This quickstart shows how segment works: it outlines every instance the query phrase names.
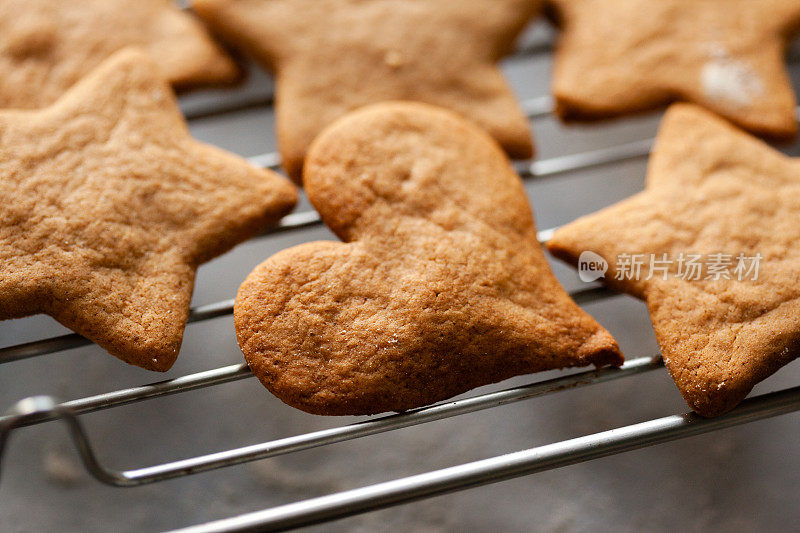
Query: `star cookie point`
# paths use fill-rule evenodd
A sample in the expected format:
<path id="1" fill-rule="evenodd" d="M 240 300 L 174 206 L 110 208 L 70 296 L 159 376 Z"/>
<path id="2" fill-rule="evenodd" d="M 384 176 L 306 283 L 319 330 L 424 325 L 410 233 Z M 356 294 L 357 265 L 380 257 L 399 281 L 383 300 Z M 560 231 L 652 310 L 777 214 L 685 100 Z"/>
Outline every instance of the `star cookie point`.
<path id="1" fill-rule="evenodd" d="M 125 49 L 107 60 L 50 107 L 36 111 L 0 111 L 0 194 L 5 200 L 0 207 L 0 318 L 13 318 L 44 312 L 129 363 L 153 370 L 168 370 L 177 356 L 188 314 L 195 269 L 202 262 L 220 254 L 268 226 L 292 208 L 296 200 L 295 188 L 276 174 L 250 166 L 246 161 L 190 138 L 169 86 L 161 77 L 156 62 L 142 51 Z"/>
<path id="2" fill-rule="evenodd" d="M 716 416 L 734 407 L 758 383 L 798 356 L 800 333 L 795 318 L 800 311 L 800 292 L 794 283 L 800 273 L 800 252 L 796 244 L 800 236 L 800 164 L 707 111 L 690 104 L 675 104 L 664 117 L 649 165 L 646 189 L 635 196 L 558 229 L 547 246 L 554 255 L 574 265 L 586 249 L 602 256 L 609 263 L 605 283 L 646 300 L 664 359 L 683 396 L 694 410 L 705 416 Z"/>
<path id="3" fill-rule="evenodd" d="M 83 0 L 76 2 L 57 0 L 5 0 L 0 5 L 0 108 L 42 108 L 56 101 L 66 90 L 117 51 L 127 47 L 139 47 L 151 53 L 162 72 L 178 91 L 200 86 L 233 84 L 241 78 L 241 69 L 213 40 L 198 21 L 167 0 Z"/>
<path id="4" fill-rule="evenodd" d="M 528 122 L 496 63 L 511 50 L 517 36 L 540 8 L 539 0 L 485 0 L 456 4 L 447 1 L 401 2 L 386 0 L 355 2 L 347 0 L 278 1 L 260 2 L 200 0 L 193 7 L 216 31 L 276 72 L 276 108 L 279 143 L 283 161 L 289 175 L 299 180 L 304 156 L 311 142 L 327 125 L 348 112 L 368 104 L 391 100 L 419 101 L 451 109 L 480 125 L 496 138 L 512 157 L 527 158 L 534 154 Z"/>
<path id="5" fill-rule="evenodd" d="M 752 133 L 775 140 L 791 140 L 797 134 L 796 100 L 782 59 L 791 38 L 800 27 L 800 3 L 796 0 L 771 0 L 765 3 L 721 0 L 694 2 L 679 0 L 659 1 L 551 0 L 562 29 L 554 65 L 553 91 L 558 114 L 566 120 L 595 120 L 656 109 L 675 101 L 690 101 L 711 110 Z"/>

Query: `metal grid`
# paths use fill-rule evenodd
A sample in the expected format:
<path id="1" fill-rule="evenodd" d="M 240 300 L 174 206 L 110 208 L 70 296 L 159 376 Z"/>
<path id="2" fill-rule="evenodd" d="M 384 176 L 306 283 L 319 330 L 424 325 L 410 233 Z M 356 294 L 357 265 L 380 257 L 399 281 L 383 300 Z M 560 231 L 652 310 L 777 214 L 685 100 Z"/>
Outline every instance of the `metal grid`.
<path id="1" fill-rule="evenodd" d="M 33 396 L 18 401 L 0 419 L 0 466 L 8 439 L 15 429 L 57 420 L 64 422 L 87 471 L 101 482 L 118 487 L 137 486 L 346 441 L 527 400 L 574 388 L 585 387 L 647 372 L 664 367 L 659 356 L 630 359 L 621 367 L 569 373 L 556 378 L 376 418 L 361 422 L 132 470 L 120 471 L 108 468 L 96 460 L 91 441 L 80 420 L 80 415 L 253 377 L 246 364 L 236 364 L 145 385 L 62 402 L 50 396 Z M 319 497 L 191 527 L 180 531 L 213 532 L 284 530 L 322 522 L 491 483 L 713 431 L 800 410 L 800 386 L 747 399 L 731 413 L 709 420 L 691 413 L 669 416 L 474 462 Z M 516 163 L 516 169 L 523 179 L 552 176 L 648 156 L 654 139 L 644 139 L 607 148 L 548 159 Z M 73 333 L 0 348 L 0 364 L 51 354 L 91 344 L 87 339 Z M 272 105 L 272 94 L 268 92 L 225 101 L 182 107 L 187 121 Z M 259 238 L 322 224 L 315 211 L 302 211 L 285 216 L 278 225 Z M 233 299 L 192 308 L 189 323 L 200 322 L 233 313 Z M 552 99 L 546 96 L 522 101 L 522 106 L 531 121 L 552 114 Z M 569 292 L 578 305 L 603 299 L 616 294 L 600 285 Z M 531 42 L 516 53 L 516 57 L 528 57 L 550 52 L 549 41 Z M 254 165 L 278 170 L 281 161 L 277 153 L 265 153 L 248 159 Z M 538 231 L 539 242 L 545 243 L 556 228 Z M 795 62 L 800 56 L 792 52 L 788 60 Z"/>

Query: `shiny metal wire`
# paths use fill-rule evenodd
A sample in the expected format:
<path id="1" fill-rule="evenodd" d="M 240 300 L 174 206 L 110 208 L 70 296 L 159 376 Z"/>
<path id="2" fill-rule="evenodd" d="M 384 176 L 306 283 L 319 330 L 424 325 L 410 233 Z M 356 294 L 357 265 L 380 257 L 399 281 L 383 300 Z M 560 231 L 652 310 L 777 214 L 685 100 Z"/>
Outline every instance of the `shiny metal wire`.
<path id="1" fill-rule="evenodd" d="M 60 419 L 66 423 L 73 441 L 87 470 L 97 479 L 107 484 L 124 487 L 136 486 L 266 458 L 277 456 L 451 417 L 533 398 L 561 391 L 609 381 L 662 367 L 660 358 L 643 358 L 628 361 L 620 368 L 604 368 L 572 374 L 557 378 L 458 400 L 450 401 L 397 414 L 384 416 L 357 423 L 263 443 L 128 471 L 118 471 L 104 467 L 96 459 L 90 441 L 77 416 L 83 414 L 162 396 L 241 379 L 252 375 L 245 365 L 236 365 L 137 388 L 60 403 L 50 396 L 39 396 L 23 399 L 11 408 L 0 420 L 0 454 L 13 429 Z"/>
<path id="2" fill-rule="evenodd" d="M 234 533 L 264 531 L 282 531 L 315 524 L 401 504 L 480 486 L 604 457 L 794 412 L 800 411 L 800 386 L 789 389 L 762 395 L 745 400 L 733 411 L 715 418 L 703 418 L 693 413 L 674 415 L 486 459 L 311 499 L 178 530 L 183 533 Z"/>

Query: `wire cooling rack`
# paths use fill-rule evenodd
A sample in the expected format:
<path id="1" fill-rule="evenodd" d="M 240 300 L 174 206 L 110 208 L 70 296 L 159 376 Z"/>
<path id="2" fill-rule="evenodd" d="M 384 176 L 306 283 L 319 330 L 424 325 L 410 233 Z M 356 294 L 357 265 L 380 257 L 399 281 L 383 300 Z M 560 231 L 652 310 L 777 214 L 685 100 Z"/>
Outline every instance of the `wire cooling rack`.
<path id="1" fill-rule="evenodd" d="M 254 377 L 246 364 L 235 364 L 172 379 L 62 402 L 50 396 L 32 396 L 16 402 L 0 419 L 0 464 L 11 433 L 20 428 L 59 420 L 65 424 L 87 471 L 102 483 L 120 487 L 138 486 L 383 433 L 578 388 L 634 376 L 664 367 L 659 356 L 631 358 L 621 367 L 569 373 L 556 378 L 461 399 L 319 431 L 125 471 L 110 469 L 96 459 L 91 439 L 81 423 L 81 415 Z M 749 398 L 733 411 L 713 419 L 704 419 L 691 413 L 669 416 L 443 469 L 319 497 L 191 527 L 184 531 L 218 532 L 282 530 L 318 523 L 565 466 L 800 410 L 800 386 Z M 644 139 L 625 144 L 559 157 L 515 164 L 522 179 L 557 175 L 648 156 L 654 140 Z M 91 344 L 87 339 L 73 333 L 0 348 L 0 364 L 46 355 Z M 182 106 L 188 121 L 271 105 L 272 93 L 266 92 L 223 100 Z M 315 211 L 304 211 L 285 216 L 276 227 L 258 238 L 322 224 Z M 189 323 L 202 322 L 232 313 L 233 299 L 192 308 Z M 552 100 L 546 96 L 521 102 L 526 114 L 532 120 L 552 114 Z M 602 300 L 616 293 L 600 286 L 592 286 L 569 293 L 578 304 Z M 278 169 L 281 161 L 276 153 L 265 153 L 248 159 L 253 165 Z M 551 46 L 546 40 L 527 44 L 516 56 L 533 56 L 548 52 Z M 538 232 L 540 242 L 547 242 L 555 227 Z"/>

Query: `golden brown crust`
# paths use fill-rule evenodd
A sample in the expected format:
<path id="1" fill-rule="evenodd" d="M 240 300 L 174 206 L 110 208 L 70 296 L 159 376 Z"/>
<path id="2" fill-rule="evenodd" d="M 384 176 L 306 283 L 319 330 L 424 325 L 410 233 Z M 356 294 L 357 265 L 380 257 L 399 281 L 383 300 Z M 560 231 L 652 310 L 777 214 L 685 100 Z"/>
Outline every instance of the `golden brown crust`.
<path id="1" fill-rule="evenodd" d="M 612 336 L 572 302 L 551 273 L 540 246 L 524 189 L 499 146 L 485 132 L 449 111 L 418 103 L 381 103 L 353 112 L 325 130 L 310 148 L 304 174 L 306 192 L 328 226 L 347 243 L 317 242 L 283 250 L 252 271 L 238 292 L 234 312 L 238 340 L 249 366 L 267 388 L 288 404 L 312 413 L 336 415 L 399 411 L 435 402 L 471 389 L 516 375 L 557 368 L 587 365 L 620 365 L 623 359 Z"/>
<path id="2" fill-rule="evenodd" d="M 658 0 L 550 0 L 562 30 L 555 59 L 552 87 L 558 114 L 565 120 L 596 120 L 655 109 L 674 101 L 687 101 L 699 104 L 757 135 L 777 140 L 793 139 L 797 131 L 795 96 L 783 64 L 784 49 L 800 25 L 800 0 L 768 0 L 761 2 L 746 0 Z"/>
<path id="3" fill-rule="evenodd" d="M 199 22 L 176 7 L 171 0 L 3 0 L 0 4 L 0 108 L 40 108 L 55 102 L 66 90 L 115 52 L 129 46 L 140 47 L 151 53 L 164 74 L 177 90 L 182 90 L 202 86 L 234 83 L 241 78 L 240 69 L 211 38 Z"/>
<path id="4" fill-rule="evenodd" d="M 525 158 L 534 155 L 528 123 L 507 83 L 495 63 L 512 49 L 517 36 L 539 9 L 540 0 L 475 0 L 456 2 L 449 0 L 376 0 L 369 2 L 354 0 L 196 0 L 192 7 L 219 34 L 276 72 L 277 81 L 276 108 L 279 144 L 285 167 L 292 178 L 300 179 L 303 158 L 310 144 L 325 126 L 353 109 L 372 103 L 389 100 L 415 100 L 449 108 L 476 122 L 494 136 L 512 157 Z"/>
<path id="5" fill-rule="evenodd" d="M 143 52 L 129 49 L 119 52 L 100 66 L 51 107 L 38 111 L 0 111 L 0 320 L 46 312 L 71 329 L 91 339 L 124 361 L 152 370 L 168 370 L 177 356 L 188 314 L 195 267 L 265 228 L 291 209 L 297 199 L 293 186 L 275 173 L 250 167 L 243 159 L 191 139 L 169 86 L 158 75 L 158 65 Z"/>
<path id="6" fill-rule="evenodd" d="M 800 228 L 800 164 L 695 105 L 673 104 L 664 118 L 649 165 L 646 191 L 558 229 L 547 246 L 554 255 L 575 265 L 583 250 L 598 253 L 610 263 L 606 279 L 610 285 L 646 300 L 665 362 L 687 402 L 699 414 L 712 417 L 733 408 L 749 393 L 753 386 L 798 356 L 800 303 L 800 250 L 797 246 Z M 730 254 L 730 279 L 686 279 L 677 271 L 680 255 L 701 255 L 706 263 L 714 263 L 713 253 Z M 649 281 L 650 265 L 646 260 L 638 280 L 628 280 L 628 258 L 620 268 L 620 254 L 653 254 L 660 259 L 665 252 L 671 264 L 667 280 L 660 271 Z M 739 253 L 749 258 L 762 254 L 756 280 L 735 273 Z"/>

